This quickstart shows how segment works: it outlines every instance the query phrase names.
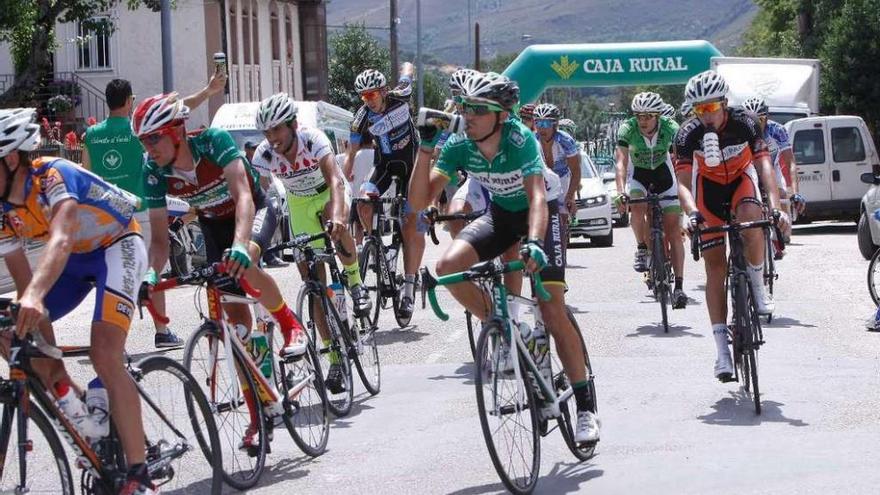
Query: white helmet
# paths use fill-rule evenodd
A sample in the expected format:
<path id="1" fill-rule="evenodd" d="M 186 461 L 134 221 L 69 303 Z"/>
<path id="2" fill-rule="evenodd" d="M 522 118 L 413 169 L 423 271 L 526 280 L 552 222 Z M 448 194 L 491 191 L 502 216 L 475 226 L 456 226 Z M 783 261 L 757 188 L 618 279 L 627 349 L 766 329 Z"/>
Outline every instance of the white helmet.
<path id="1" fill-rule="evenodd" d="M 643 92 L 635 95 L 631 103 L 631 110 L 635 113 L 662 113 L 665 104 L 659 94 L 652 92 Z"/>
<path id="2" fill-rule="evenodd" d="M 170 127 L 181 125 L 188 118 L 190 109 L 185 105 L 176 92 L 161 94 L 146 99 L 139 104 L 133 113 L 131 124 L 134 134 L 139 138 Z"/>
<path id="3" fill-rule="evenodd" d="M 387 86 L 387 81 L 384 75 L 379 71 L 372 69 L 367 69 L 358 75 L 355 80 L 355 88 L 358 93 L 361 93 L 381 88 Z"/>
<path id="4" fill-rule="evenodd" d="M 557 106 L 553 104 L 549 103 L 541 103 L 535 107 L 534 112 L 534 119 L 543 119 L 558 120 L 562 118 L 561 112 Z"/>
<path id="5" fill-rule="evenodd" d="M 726 98 L 728 91 L 728 85 L 722 76 L 711 70 L 707 70 L 692 77 L 688 82 L 685 89 L 685 101 L 693 105 L 700 103 Z"/>
<path id="6" fill-rule="evenodd" d="M 40 126 L 33 121 L 37 111 L 32 108 L 0 109 L 0 157 L 4 157 L 17 150 L 31 151 L 37 148 L 40 142 Z"/>
<path id="7" fill-rule="evenodd" d="M 689 103 L 687 101 L 683 102 L 679 110 L 682 116 L 686 118 L 690 118 L 692 116 L 693 112 L 693 106 Z"/>
<path id="8" fill-rule="evenodd" d="M 666 103 L 664 103 L 664 107 L 662 111 L 661 110 L 661 115 L 668 118 L 674 118 L 675 116 L 676 110 L 675 112 L 675 107 L 670 104 Z"/>
<path id="9" fill-rule="evenodd" d="M 760 117 L 768 114 L 769 110 L 765 100 L 761 97 L 755 96 L 757 97 L 751 97 L 745 100 L 742 105 L 743 108 L 748 111 L 755 114 Z"/>
<path id="10" fill-rule="evenodd" d="M 455 71 L 450 77 L 448 84 L 450 89 L 454 95 L 461 92 L 463 86 L 468 77 L 469 77 L 478 71 L 466 68 L 462 68 Z"/>
<path id="11" fill-rule="evenodd" d="M 273 128 L 279 125 L 291 122 L 296 118 L 298 109 L 294 102 L 287 93 L 277 93 L 263 100 L 260 104 L 255 123 L 256 128 L 261 131 L 265 131 Z"/>
<path id="12" fill-rule="evenodd" d="M 484 103 L 494 103 L 504 110 L 509 111 L 519 102 L 519 88 L 517 83 L 502 75 L 492 72 L 485 73 L 474 71 L 463 83 L 460 97 L 462 101 L 479 104 Z"/>

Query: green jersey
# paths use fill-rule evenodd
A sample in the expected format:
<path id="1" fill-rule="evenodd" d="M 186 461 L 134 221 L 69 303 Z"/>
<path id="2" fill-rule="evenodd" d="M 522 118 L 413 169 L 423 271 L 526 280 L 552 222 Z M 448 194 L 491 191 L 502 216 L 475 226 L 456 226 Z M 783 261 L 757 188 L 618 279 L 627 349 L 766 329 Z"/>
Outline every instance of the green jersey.
<path id="1" fill-rule="evenodd" d="M 143 174 L 144 158 L 144 150 L 140 142 L 132 131 L 129 117 L 111 117 L 91 127 L 86 132 L 84 143 L 90 159 L 92 172 L 99 176 L 106 181 L 137 196 L 141 201 L 139 211 L 143 211 L 146 207 Z"/>
<path id="2" fill-rule="evenodd" d="M 618 146 L 629 149 L 630 163 L 636 167 L 654 170 L 669 159 L 669 153 L 679 126 L 674 120 L 660 115 L 658 123 L 658 130 L 652 138 L 645 138 L 641 133 L 638 126 L 637 119 L 633 117 L 622 123 L 618 130 Z"/>
<path id="3" fill-rule="evenodd" d="M 529 208 L 528 200 L 524 187 L 524 178 L 533 175 L 542 175 L 544 167 L 537 141 L 530 130 L 517 120 L 510 119 L 502 124 L 500 148 L 490 164 L 479 150 L 475 142 L 461 135 L 452 135 L 442 149 L 434 169 L 451 179 L 458 170 L 464 171 L 488 190 L 491 194 L 491 201 L 505 210 L 513 212 L 523 211 Z"/>

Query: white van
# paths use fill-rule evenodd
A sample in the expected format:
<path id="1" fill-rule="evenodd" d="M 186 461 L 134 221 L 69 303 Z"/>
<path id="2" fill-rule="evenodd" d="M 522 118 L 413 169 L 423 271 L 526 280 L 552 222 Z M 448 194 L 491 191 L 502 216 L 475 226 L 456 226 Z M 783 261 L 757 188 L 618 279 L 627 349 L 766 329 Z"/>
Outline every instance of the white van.
<path id="1" fill-rule="evenodd" d="M 785 124 L 791 140 L 794 157 L 798 167 L 798 185 L 800 194 L 807 200 L 807 209 L 802 218 L 807 221 L 826 219 L 849 221 L 857 221 L 860 213 L 860 202 L 868 187 L 860 179 L 861 174 L 872 170 L 872 166 L 880 163 L 871 135 L 864 121 L 859 116 L 821 116 L 793 120 Z"/>

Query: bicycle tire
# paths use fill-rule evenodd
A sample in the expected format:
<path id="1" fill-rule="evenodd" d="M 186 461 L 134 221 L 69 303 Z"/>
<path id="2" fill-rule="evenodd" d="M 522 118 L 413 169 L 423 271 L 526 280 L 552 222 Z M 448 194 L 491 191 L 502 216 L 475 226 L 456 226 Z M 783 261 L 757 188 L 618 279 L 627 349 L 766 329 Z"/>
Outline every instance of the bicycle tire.
<path id="1" fill-rule="evenodd" d="M 763 279 L 771 297 L 774 295 L 775 270 L 774 250 L 771 235 L 771 231 L 768 227 L 764 229 L 765 245 L 764 268 L 764 277 Z"/>
<path id="2" fill-rule="evenodd" d="M 537 482 L 540 469 L 540 434 L 538 406 L 534 390 L 528 380 L 524 380 L 527 375 L 522 365 L 520 376 L 523 380 L 517 380 L 513 372 L 500 372 L 502 328 L 496 321 L 484 326 L 477 343 L 477 356 L 474 375 L 478 411 L 482 433 L 494 467 L 502 482 L 508 490 L 516 494 L 524 494 L 531 493 Z M 493 437 L 493 432 L 501 429 L 504 424 L 499 424 L 497 428 L 489 424 L 506 413 L 521 414 L 526 411 L 530 416 L 528 423 L 531 427 L 531 431 L 518 435 L 511 435 L 507 437 L 513 439 L 531 437 L 531 445 L 517 451 L 528 465 L 525 457 L 531 450 L 531 463 L 521 470 L 522 474 L 508 473 L 506 466 L 513 464 L 500 458 L 499 447 L 505 447 L 503 440 L 498 446 Z M 504 382 L 511 382 L 510 387 L 521 387 L 525 392 L 525 404 L 518 405 L 514 403 L 500 408 L 499 413 L 487 411 L 487 399 L 489 407 L 501 401 L 499 395 L 503 393 Z M 525 427 L 526 422 L 513 422 Z"/>
<path id="3" fill-rule="evenodd" d="M 275 376 L 277 389 L 282 398 L 282 402 L 285 412 L 282 417 L 284 424 L 295 443 L 309 457 L 317 457 L 325 453 L 329 437 L 329 410 L 324 392 L 323 376 L 319 359 L 313 345 L 310 342 L 305 355 L 289 362 L 280 359 L 276 360 Z M 291 379 L 291 373 L 312 374 L 313 381 L 297 392 L 295 398 L 291 398 L 291 386 L 303 379 Z M 288 372 L 288 365 L 293 368 Z"/>
<path id="4" fill-rule="evenodd" d="M 668 333 L 669 329 L 668 316 L 668 306 L 670 302 L 669 291 L 669 283 L 668 274 L 666 266 L 665 251 L 663 244 L 663 238 L 662 231 L 653 234 L 654 241 L 653 246 L 654 251 L 652 254 L 652 272 L 655 298 L 660 305 L 662 322 L 664 333 Z"/>
<path id="5" fill-rule="evenodd" d="M 573 395 L 561 405 L 561 415 L 557 421 L 566 444 L 574 456 L 580 461 L 588 460 L 594 456 L 598 441 L 584 443 L 579 445 L 574 440 L 574 431 L 572 418 L 577 416 L 576 404 Z M 584 356 L 588 386 L 588 394 L 591 400 L 593 414 L 598 412 L 595 385 L 591 363 L 584 339 L 576 320 L 570 310 L 566 308 L 567 315 L 577 333 Z M 559 371 L 553 373 L 553 381 L 557 394 L 566 389 L 570 383 L 559 361 Z"/>
<path id="6" fill-rule="evenodd" d="M 18 469 L 21 460 L 18 449 L 18 404 L 7 403 L 2 407 L 2 425 L 7 434 L 7 444 L 2 446 L 3 454 L 4 475 L 0 482 L 0 490 L 4 493 L 16 493 L 15 490 L 28 490 L 32 494 L 39 493 L 73 495 L 74 491 L 72 476 L 68 459 L 59 437 L 46 415 L 35 403 L 30 402 L 27 416 L 43 437 L 43 441 L 37 441 L 33 428 L 27 427 L 28 439 L 33 447 L 27 454 L 26 464 L 29 476 L 25 481 L 26 487 L 17 486 L 21 478 Z M 29 460 L 47 451 L 51 453 L 51 458 L 36 462 Z M 57 476 L 50 475 L 50 466 L 57 468 Z"/>
<path id="7" fill-rule="evenodd" d="M 195 379 L 214 413 L 219 437 L 227 442 L 221 446 L 223 453 L 221 466 L 224 482 L 239 490 L 246 490 L 256 485 L 264 469 L 269 444 L 267 427 L 253 376 L 243 371 L 242 358 L 233 350 L 231 357 L 234 361 L 238 386 L 232 387 L 227 374 L 228 366 L 224 361 L 230 359 L 229 350 L 225 348 L 219 329 L 214 324 L 204 324 L 189 337 L 184 350 L 183 365 Z M 253 420 L 256 420 L 258 445 L 254 448 L 247 448 L 242 458 L 238 442 L 244 437 Z M 259 408 L 255 419 L 251 415 L 249 403 Z M 207 342 L 208 350 L 200 350 L 201 342 Z M 236 389 L 238 393 L 237 397 L 232 396 Z"/>
<path id="8" fill-rule="evenodd" d="M 172 418 L 180 416 L 172 412 L 174 408 L 182 403 L 186 405 L 186 411 L 195 441 L 199 443 L 201 451 L 207 463 L 206 471 L 211 475 L 209 493 L 220 495 L 224 479 L 222 468 L 223 453 L 212 409 L 193 376 L 178 362 L 165 356 L 150 356 L 138 362 L 134 367 L 141 371 L 137 379 L 139 392 L 141 395 L 144 432 L 147 443 L 147 461 L 150 465 L 150 455 L 162 451 L 162 446 L 168 443 L 168 432 L 175 437 L 172 428 L 183 431 L 179 424 L 169 425 L 162 416 Z M 159 468 L 152 476 L 164 472 L 170 474 L 170 478 L 164 482 L 154 478 L 154 482 L 171 492 L 175 487 L 184 490 L 200 482 L 199 478 L 203 473 L 185 455 L 191 449 L 181 449 L 181 454 L 171 457 L 178 462 L 176 469 Z M 162 372 L 167 377 L 156 381 L 161 386 L 149 394 L 146 389 L 147 377 L 151 377 L 151 383 Z M 164 430 L 166 426 L 169 431 L 159 436 L 158 441 L 153 442 L 157 437 L 151 434 L 157 425 Z M 175 391 L 183 388 L 182 398 Z M 162 398 L 167 398 L 168 402 L 160 404 Z M 187 475 L 182 479 L 178 479 L 183 472 Z"/>
<path id="9" fill-rule="evenodd" d="M 473 317 L 471 313 L 467 310 L 465 310 L 465 316 L 468 336 L 471 353 L 473 359 L 477 358 L 476 357 L 476 342 L 478 335 L 475 336 L 475 331 L 473 323 Z"/>
<path id="10" fill-rule="evenodd" d="M 383 304 L 382 269 L 385 267 L 379 262 L 381 251 L 373 238 L 368 238 L 365 243 L 360 254 L 359 264 L 361 273 L 362 285 L 369 295 L 372 305 L 371 314 L 367 317 L 371 327 L 377 328 L 380 310 Z"/>
<path id="11" fill-rule="evenodd" d="M 754 299 L 754 294 L 750 292 L 749 297 L 750 323 L 749 330 L 745 335 L 746 339 L 744 343 L 744 347 L 750 373 L 751 383 L 751 392 L 756 414 L 760 415 L 762 410 L 761 403 L 761 396 L 758 377 L 758 364 L 757 353 L 761 343 L 762 335 L 760 319 L 757 313 L 757 308 Z"/>
<path id="12" fill-rule="evenodd" d="M 308 315 L 305 319 L 301 317 L 301 321 L 305 326 L 318 356 L 321 370 L 329 370 L 331 365 L 331 353 L 338 352 L 338 360 L 343 369 L 345 391 L 334 394 L 326 386 L 326 377 L 321 381 L 324 385 L 326 403 L 330 412 L 337 417 L 344 417 L 350 413 L 353 403 L 353 378 L 350 359 L 347 352 L 346 342 L 342 334 L 343 330 L 336 325 L 336 319 L 328 318 L 326 308 L 336 309 L 326 298 L 326 292 L 318 293 L 313 286 L 306 284 L 301 287 L 297 297 L 297 315 Z M 308 308 L 304 307 L 307 297 L 311 303 L 314 297 L 319 297 L 325 314 L 332 337 L 329 345 L 325 345 L 319 333 L 313 312 L 313 304 L 308 304 Z M 332 320 L 335 331 L 329 327 Z"/>
<path id="13" fill-rule="evenodd" d="M 868 269 L 867 276 L 868 290 L 875 307 L 880 306 L 880 287 L 876 284 L 880 283 L 880 277 L 878 271 L 880 271 L 880 248 L 874 252 L 871 258 Z"/>
<path id="14" fill-rule="evenodd" d="M 398 224 L 398 233 L 392 236 L 392 246 L 396 244 L 397 250 L 393 262 L 393 267 L 389 261 L 386 267 L 390 275 L 389 278 L 392 282 L 393 286 L 392 306 L 396 322 L 400 328 L 405 328 L 410 325 L 412 318 L 412 313 L 405 317 L 401 316 L 400 311 L 402 300 L 400 295 L 405 286 L 405 259 L 404 252 L 405 247 L 399 232 L 401 226 Z M 414 289 L 412 305 L 414 310 L 415 300 L 415 290 Z"/>
<path id="15" fill-rule="evenodd" d="M 359 320 L 355 320 L 355 328 L 351 329 L 351 333 L 350 337 L 354 340 L 351 344 L 352 353 L 359 376 L 366 390 L 372 395 L 377 395 L 381 389 L 381 366 L 377 342 L 377 329 L 370 327 L 364 328 L 363 322 L 366 318 Z"/>
<path id="16" fill-rule="evenodd" d="M 743 323 L 748 316 L 747 302 L 748 286 L 748 279 L 745 271 L 741 271 L 733 274 L 732 291 L 731 295 L 733 315 L 731 329 L 731 336 L 730 340 L 733 348 L 733 360 L 738 380 L 747 393 L 750 389 L 750 375 L 748 367 L 748 361 L 745 356 L 744 342 L 742 332 L 744 327 L 748 327 L 749 323 Z"/>

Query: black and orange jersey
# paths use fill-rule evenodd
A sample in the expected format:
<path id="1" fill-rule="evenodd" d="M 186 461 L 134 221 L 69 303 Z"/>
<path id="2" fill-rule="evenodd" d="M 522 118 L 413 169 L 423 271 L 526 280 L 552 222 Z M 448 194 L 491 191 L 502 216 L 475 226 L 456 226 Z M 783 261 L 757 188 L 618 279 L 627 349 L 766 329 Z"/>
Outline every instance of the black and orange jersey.
<path id="1" fill-rule="evenodd" d="M 52 208 L 63 200 L 72 199 L 77 202 L 77 226 L 72 253 L 87 253 L 109 246 L 121 237 L 132 232 L 139 232 L 139 226 L 133 216 L 140 202 L 137 197 L 110 184 L 91 172 L 65 159 L 53 157 L 40 157 L 33 161 L 25 186 L 25 201 L 22 205 L 0 202 L 3 223 L 0 227 L 0 256 L 5 256 L 20 247 L 22 239 L 48 241 Z"/>
<path id="2" fill-rule="evenodd" d="M 718 183 L 727 184 L 737 179 L 752 164 L 753 160 L 769 155 L 768 149 L 756 120 L 743 110 L 738 108 L 727 110 L 727 117 L 723 126 L 717 132 L 723 161 L 718 166 L 710 167 L 705 163 L 703 151 L 703 137 L 707 129 L 698 118 L 693 118 L 683 123 L 674 140 L 674 160 L 676 172 L 692 169 L 696 162 L 696 173 Z"/>

